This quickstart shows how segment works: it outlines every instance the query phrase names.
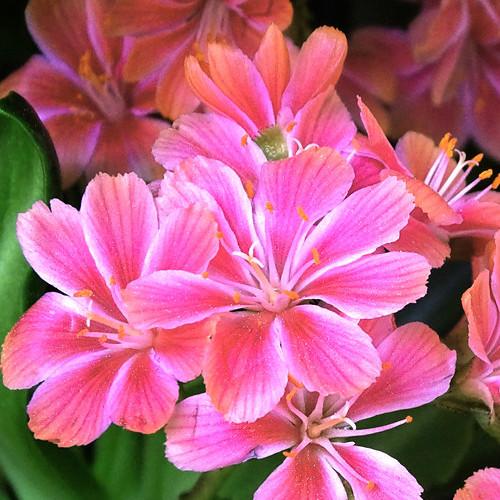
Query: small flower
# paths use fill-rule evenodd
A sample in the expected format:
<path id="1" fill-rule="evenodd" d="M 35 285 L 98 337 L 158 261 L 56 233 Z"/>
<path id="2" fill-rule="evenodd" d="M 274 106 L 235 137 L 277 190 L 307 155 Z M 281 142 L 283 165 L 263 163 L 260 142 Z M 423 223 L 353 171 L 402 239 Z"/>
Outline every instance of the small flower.
<path id="1" fill-rule="evenodd" d="M 456 492 L 453 500 L 492 500 L 496 498 L 500 489 L 500 469 L 496 468 L 486 468 L 476 472 L 465 481 L 465 486 Z"/>
<path id="2" fill-rule="evenodd" d="M 307 391 L 295 380 L 288 385 L 288 393 L 269 414 L 251 424 L 236 424 L 225 421 L 212 404 L 206 394 L 191 397 L 179 403 L 166 429 L 167 434 L 166 457 L 181 470 L 206 471 L 256 458 L 263 458 L 283 450 L 286 459 L 265 481 L 255 493 L 255 500 L 266 500 L 274 498 L 308 499 L 347 498 L 347 492 L 340 476 L 347 482 L 355 498 L 419 499 L 422 489 L 406 469 L 395 460 L 382 452 L 358 446 L 353 442 L 354 438 L 388 430 L 412 422 L 411 417 L 380 427 L 357 429 L 357 423 L 367 418 L 395 410 L 416 407 L 431 401 L 447 390 L 454 371 L 455 354 L 443 345 L 436 334 L 423 323 L 411 323 L 393 331 L 376 344 L 384 367 L 378 379 L 364 391 L 347 400 L 334 393 L 326 396 Z"/>
<path id="3" fill-rule="evenodd" d="M 130 58 L 125 67 L 126 78 L 134 82 L 152 74 L 160 75 L 156 95 L 156 102 L 161 112 L 167 117 L 173 120 L 183 114 L 194 110 L 199 104 L 197 97 L 192 93 L 184 77 L 184 60 L 190 53 L 204 63 L 203 53 L 208 42 L 217 38 L 222 39 L 239 47 L 248 55 L 253 55 L 265 30 L 271 23 L 275 23 L 283 31 L 291 22 L 293 11 L 290 0 L 272 0 L 264 2 L 257 0 L 197 0 L 188 2 L 177 0 L 166 2 L 159 0 L 121 0 L 115 4 L 107 19 L 108 32 L 118 35 L 128 35 L 134 37 Z"/>
<path id="4" fill-rule="evenodd" d="M 208 321 L 187 327 L 144 329 L 131 322 L 123 306 L 122 291 L 130 281 L 159 269 L 183 269 L 202 273 L 219 247 L 212 215 L 198 206 L 176 210 L 164 217 L 159 226 L 157 211 L 150 190 L 135 174 L 113 177 L 101 173 L 87 186 L 80 211 L 53 199 L 50 209 L 40 201 L 18 218 L 18 236 L 26 258 L 39 275 L 62 293 L 48 292 L 27 311 L 6 337 L 1 358 L 4 384 L 11 389 L 28 388 L 43 382 L 36 390 L 28 407 L 29 425 L 37 438 L 52 441 L 63 447 L 88 443 L 97 438 L 112 422 L 134 432 L 153 433 L 166 424 L 178 397 L 177 380 L 189 381 L 199 374 L 207 340 L 213 329 L 213 321 Z"/>
<path id="5" fill-rule="evenodd" d="M 204 275 L 178 271 L 157 272 L 131 283 L 124 292 L 128 314 L 136 324 L 144 328 L 157 327 L 172 328 L 223 313 L 208 349 L 203 372 L 207 390 L 218 409 L 229 419 L 240 422 L 254 420 L 269 412 L 283 395 L 289 372 L 300 378 L 307 389 L 325 394 L 337 392 L 346 397 L 368 386 L 380 372 L 380 362 L 369 338 L 356 323 L 345 318 L 374 318 L 395 312 L 425 294 L 429 266 L 422 256 L 404 252 L 372 253 L 382 245 L 397 239 L 413 208 L 412 196 L 408 194 L 403 183 L 391 178 L 347 196 L 353 177 L 353 170 L 339 154 L 329 148 L 309 149 L 288 159 L 264 164 L 258 185 L 243 184 L 234 171 L 217 161 L 200 158 L 185 162 L 164 180 L 158 204 L 168 210 L 194 202 L 203 202 L 217 218 L 221 248 Z M 329 304 L 332 310 L 320 306 L 321 302 Z"/>
<path id="6" fill-rule="evenodd" d="M 123 67 L 129 56 L 129 46 L 123 38 L 107 38 L 103 32 L 103 19 L 110 4 L 105 0 L 79 1 L 69 0 L 30 0 L 26 12 L 29 30 L 44 55 L 35 55 L 21 68 L 0 84 L 0 95 L 13 89 L 23 95 L 35 109 L 47 128 L 55 145 L 61 165 L 63 186 L 69 188 L 83 173 L 88 179 L 100 171 L 112 173 L 133 171 L 150 180 L 158 176 L 160 168 L 151 155 L 151 148 L 156 137 L 167 125 L 162 121 L 144 116 L 154 111 L 154 98 L 155 78 L 144 79 L 135 84 L 124 83 Z"/>

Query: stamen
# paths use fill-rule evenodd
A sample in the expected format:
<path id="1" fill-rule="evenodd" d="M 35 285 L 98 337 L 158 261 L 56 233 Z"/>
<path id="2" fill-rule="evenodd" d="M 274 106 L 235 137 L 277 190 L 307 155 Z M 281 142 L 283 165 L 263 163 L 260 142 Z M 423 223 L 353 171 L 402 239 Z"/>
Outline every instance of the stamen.
<path id="1" fill-rule="evenodd" d="M 243 146 L 247 146 L 248 142 L 248 134 L 244 134 L 241 138 L 241 145 Z"/>
<path id="2" fill-rule="evenodd" d="M 287 125 L 285 129 L 287 131 L 285 132 L 290 132 L 295 128 L 296 124 L 296 123 L 297 122 L 293 121 L 291 122 Z"/>
<path id="3" fill-rule="evenodd" d="M 108 337 L 105 335 L 103 335 L 98 339 L 100 343 L 106 343 L 108 341 Z"/>
<path id="4" fill-rule="evenodd" d="M 369 491 L 373 491 L 375 489 L 376 485 L 372 480 L 368 481 L 366 485 L 366 489 Z"/>
<path id="5" fill-rule="evenodd" d="M 91 297 L 93 296 L 93 292 L 91 290 L 87 289 L 83 289 L 78 291 L 73 294 L 73 297 L 77 298 L 82 297 Z"/>
<path id="6" fill-rule="evenodd" d="M 125 329 L 123 325 L 119 325 L 117 329 L 118 333 L 118 336 L 119 340 L 123 340 L 126 336 L 125 331 Z"/>
<path id="7" fill-rule="evenodd" d="M 330 438 L 345 438 L 350 437 L 363 436 L 377 433 L 392 429 L 400 426 L 406 424 L 411 423 L 414 419 L 411 417 L 405 417 L 407 418 L 386 425 L 365 429 L 355 429 L 351 430 L 347 429 L 338 429 L 340 428 L 333 429 Z"/>
<path id="8" fill-rule="evenodd" d="M 405 419 L 407 423 L 412 423 L 414 419 L 413 418 L 412 416 L 407 416 Z"/>
<path id="9" fill-rule="evenodd" d="M 250 180 L 246 180 L 244 184 L 244 187 L 247 195 L 249 199 L 253 199 L 255 195 L 255 192 L 253 184 Z"/>
<path id="10" fill-rule="evenodd" d="M 314 424 L 308 427 L 307 432 L 308 436 L 312 439 L 320 437 L 322 432 L 341 423 L 345 421 L 344 417 L 335 418 L 328 420 L 324 421 L 318 424 Z"/>
<path id="11" fill-rule="evenodd" d="M 203 271 L 205 272 L 201 273 L 201 276 L 205 279 L 207 279 L 209 275 L 208 271 Z"/>
<path id="12" fill-rule="evenodd" d="M 492 189 L 497 189 L 500 185 L 500 174 L 497 174 L 497 175 L 493 182 L 492 183 Z"/>
<path id="13" fill-rule="evenodd" d="M 488 169 L 481 172 L 478 177 L 479 179 L 483 180 L 491 178 L 493 174 L 493 170 L 492 169 Z"/>
<path id="14" fill-rule="evenodd" d="M 87 328 L 83 328 L 77 332 L 76 336 L 79 337 L 85 336 L 85 335 L 89 333 L 89 329 Z"/>
<path id="15" fill-rule="evenodd" d="M 109 281 L 109 285 L 112 286 L 116 285 L 116 279 L 112 276 L 110 276 Z"/>
<path id="16" fill-rule="evenodd" d="M 300 206 L 297 207 L 297 212 L 300 218 L 305 221 L 307 222 L 309 219 L 303 208 Z"/>
<path id="17" fill-rule="evenodd" d="M 295 458 L 297 456 L 297 452 L 293 451 L 287 452 L 289 451 L 284 451 L 283 454 L 286 458 Z"/>
<path id="18" fill-rule="evenodd" d="M 383 362 L 381 367 L 382 369 L 382 371 L 384 371 L 388 370 L 392 368 L 392 364 L 389 362 Z"/>
<path id="19" fill-rule="evenodd" d="M 300 389 L 304 387 L 302 383 L 300 382 L 294 377 L 290 374 L 288 374 L 288 378 L 289 382 L 293 384 L 296 387 Z"/>
<path id="20" fill-rule="evenodd" d="M 270 201 L 266 201 L 265 206 L 265 207 L 268 211 L 272 213 L 274 209 L 274 208 L 271 202 Z"/>
<path id="21" fill-rule="evenodd" d="M 223 233 L 221 231 L 217 231 L 216 233 L 216 237 L 219 239 L 223 239 Z"/>
<path id="22" fill-rule="evenodd" d="M 320 261 L 320 257 L 317 248 L 312 248 L 312 254 L 314 262 L 317 265 L 319 265 Z"/>
<path id="23" fill-rule="evenodd" d="M 233 295 L 233 300 L 235 304 L 239 304 L 241 300 L 241 295 L 237 290 Z"/>
<path id="24" fill-rule="evenodd" d="M 286 290 L 282 290 L 281 292 L 293 300 L 299 300 L 300 297 L 298 293 L 294 291 Z"/>

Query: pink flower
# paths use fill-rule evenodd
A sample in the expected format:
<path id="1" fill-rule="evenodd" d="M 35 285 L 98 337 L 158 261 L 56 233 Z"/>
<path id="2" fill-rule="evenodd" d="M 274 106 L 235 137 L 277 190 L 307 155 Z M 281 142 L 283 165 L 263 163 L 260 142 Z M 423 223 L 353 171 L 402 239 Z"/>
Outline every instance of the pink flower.
<path id="1" fill-rule="evenodd" d="M 498 273 L 500 269 L 500 233 L 496 233 L 495 238 L 495 246 L 488 258 L 489 266 L 478 274 L 471 288 L 463 294 L 462 301 L 468 324 L 468 344 L 474 356 L 471 363 L 457 381 L 462 392 L 484 402 L 490 411 L 491 419 L 495 419 L 495 405 L 500 403 L 500 332 L 497 325 L 500 300 L 499 278 Z"/>
<path id="2" fill-rule="evenodd" d="M 293 10 L 289 0 L 196 0 L 188 2 L 177 0 L 166 2 L 159 0 L 122 0 L 116 3 L 107 20 L 109 32 L 119 35 L 133 35 L 135 39 L 130 58 L 125 67 L 125 74 L 128 79 L 134 81 L 152 74 L 159 74 L 159 80 L 156 96 L 157 105 L 163 114 L 174 120 L 180 115 L 194 110 L 200 102 L 190 90 L 184 76 L 184 59 L 193 52 L 199 57 L 209 41 L 219 37 L 239 47 L 247 54 L 251 56 L 255 53 L 263 33 L 271 23 L 275 23 L 283 31 L 291 22 Z"/>
<path id="3" fill-rule="evenodd" d="M 186 79 L 199 99 L 210 108 L 237 123 L 245 131 L 240 140 L 243 144 L 252 139 L 260 146 L 269 160 L 285 158 L 297 150 L 296 137 L 308 144 L 310 138 L 316 133 L 317 143 L 323 146 L 338 147 L 326 140 L 332 132 L 327 129 L 335 125 L 332 115 L 345 109 L 334 91 L 334 86 L 340 75 L 347 50 L 345 35 L 334 28 L 324 27 L 316 29 L 304 44 L 292 65 L 285 38 L 276 26 L 270 25 L 252 61 L 239 49 L 226 43 L 212 42 L 208 44 L 206 58 L 190 56 L 186 59 Z M 356 131 L 353 125 L 350 140 Z"/>
<path id="4" fill-rule="evenodd" d="M 243 185 L 236 173 L 220 162 L 199 157 L 185 162 L 173 173 L 167 174 L 157 203 L 167 211 L 201 201 L 212 210 L 219 224 L 220 251 L 203 275 L 182 271 L 160 271 L 131 283 L 124 292 L 129 317 L 143 328 L 159 327 L 172 328 L 223 313 L 208 349 L 203 372 L 207 390 L 215 405 L 228 419 L 239 422 L 255 420 L 270 411 L 283 395 L 289 373 L 303 381 L 306 388 L 325 394 L 337 392 L 347 397 L 368 386 L 379 373 L 380 362 L 369 338 L 355 323 L 345 318 L 374 318 L 394 312 L 423 295 L 429 267 L 425 259 L 416 254 L 397 252 L 371 254 L 381 245 L 397 239 L 413 207 L 412 196 L 407 193 L 403 182 L 391 178 L 346 197 L 353 178 L 353 170 L 340 155 L 329 148 L 306 151 L 289 159 L 264 164 L 257 187 L 250 182 Z M 334 307 L 334 311 L 318 306 L 318 299 Z"/>
<path id="5" fill-rule="evenodd" d="M 495 177 L 487 187 L 478 192 L 470 192 L 482 181 L 493 177 L 493 169 L 485 169 L 478 174 L 475 180 L 467 184 L 466 179 L 473 169 L 478 167 L 483 155 L 479 154 L 467 161 L 465 154 L 455 148 L 457 140 L 449 134 L 445 135 L 438 146 L 429 138 L 415 132 L 408 132 L 398 142 L 394 151 L 378 123 L 368 108 L 359 100 L 361 115 L 368 137 L 359 139 L 360 145 L 359 155 L 356 159 L 357 177 L 371 181 L 387 175 L 393 175 L 405 181 L 408 189 L 415 197 L 416 209 L 398 241 L 389 246 L 393 249 L 418 252 L 425 256 L 434 267 L 439 267 L 450 254 L 449 239 L 458 237 L 491 238 L 500 227 L 500 198 L 498 194 L 491 191 L 500 185 L 500 176 Z M 458 162 L 452 159 L 456 153 Z"/>
<path id="6" fill-rule="evenodd" d="M 108 38 L 103 33 L 103 21 L 110 4 L 109 0 L 30 0 L 26 12 L 29 30 L 44 55 L 33 56 L 24 66 L 4 81 L 0 87 L 0 94 L 15 90 L 24 96 L 33 106 L 50 132 L 60 160 L 64 187 L 71 186 L 83 173 L 88 179 L 100 170 L 112 173 L 134 171 L 146 179 L 155 178 L 161 169 L 151 156 L 151 147 L 159 132 L 167 126 L 164 122 L 145 116 L 154 110 L 155 79 L 140 80 L 137 84 L 124 83 L 123 68 L 130 56 L 129 44 L 122 38 Z"/>
<path id="7" fill-rule="evenodd" d="M 213 329 L 211 321 L 166 329 L 143 329 L 131 322 L 123 306 L 121 291 L 130 281 L 159 269 L 182 269 L 201 273 L 218 250 L 214 217 L 196 205 L 173 211 L 158 224 L 158 214 L 149 188 L 134 174 L 112 177 L 102 173 L 89 183 L 83 198 L 80 212 L 56 199 L 51 202 L 51 210 L 40 201 L 18 219 L 18 236 L 26 258 L 39 275 L 62 293 L 48 292 L 26 312 L 5 339 L 1 358 L 4 384 L 11 389 L 28 388 L 43 382 L 36 390 L 28 407 L 29 425 L 37 438 L 53 441 L 63 447 L 89 443 L 100 435 L 112 422 L 133 431 L 152 433 L 164 426 L 170 416 L 178 396 L 177 380 L 189 381 L 199 374 L 207 340 Z"/>
<path id="8" fill-rule="evenodd" d="M 500 489 L 500 469 L 496 468 L 486 468 L 476 472 L 465 481 L 465 486 L 455 492 L 454 500 L 492 500 L 496 498 Z"/>
<path id="9" fill-rule="evenodd" d="M 179 403 L 166 429 L 167 435 L 166 455 L 169 460 L 182 470 L 205 471 L 238 463 L 254 458 L 263 458 L 288 448 L 285 461 L 271 474 L 255 493 L 255 500 L 266 500 L 274 498 L 305 499 L 347 499 L 345 488 L 339 476 L 349 483 L 355 498 L 407 500 L 419 498 L 422 490 L 410 473 L 394 459 L 384 453 L 355 445 L 351 438 L 388 430 L 412 421 L 411 417 L 384 426 L 359 430 L 356 423 L 370 417 L 395 410 L 416 407 L 431 401 L 447 390 L 454 371 L 455 353 L 447 349 L 431 329 L 420 323 L 411 323 L 392 331 L 376 345 L 384 366 L 382 373 L 370 387 L 349 399 L 345 399 L 336 394 L 324 396 L 298 387 L 289 386 L 290 391 L 269 414 L 251 424 L 236 424 L 225 421 L 212 404 L 206 394 L 191 397 Z"/>

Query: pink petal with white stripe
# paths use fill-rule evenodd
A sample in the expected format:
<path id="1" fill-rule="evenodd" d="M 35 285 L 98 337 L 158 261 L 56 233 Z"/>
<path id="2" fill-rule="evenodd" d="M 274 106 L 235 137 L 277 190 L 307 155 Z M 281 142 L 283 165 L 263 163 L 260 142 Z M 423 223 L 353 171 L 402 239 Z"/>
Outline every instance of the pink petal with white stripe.
<path id="1" fill-rule="evenodd" d="M 159 327 L 168 329 L 199 321 L 216 314 L 238 308 L 239 301 L 235 302 L 232 290 L 209 279 L 184 271 L 177 271 L 159 271 L 130 283 L 123 293 L 128 317 L 133 324 L 144 329 L 155 327 Z"/>
<path id="2" fill-rule="evenodd" d="M 316 444 L 309 444 L 295 457 L 286 459 L 265 481 L 255 493 L 254 500 L 267 500 L 271 499 L 280 500 L 347 500 L 347 494 L 339 476 L 330 462 L 328 452 Z"/>
<path id="3" fill-rule="evenodd" d="M 226 421 L 220 413 L 214 407 L 207 394 L 201 394 L 186 399 L 178 404 L 166 428 L 167 435 L 166 456 L 176 467 L 182 470 L 194 470 L 202 472 L 243 462 L 252 458 L 263 458 L 278 452 L 291 446 L 297 442 L 298 438 L 297 429 L 289 420 L 275 412 L 271 413 L 251 424 L 237 424 Z"/>
<path id="4" fill-rule="evenodd" d="M 279 326 L 281 343 L 290 372 L 310 391 L 316 391 L 324 395 L 338 393 L 343 397 L 349 397 L 369 386 L 379 374 L 381 365 L 379 357 L 369 337 L 359 326 L 326 309 L 311 305 L 300 305 L 289 309 L 278 316 L 276 321 Z"/>
<path id="5" fill-rule="evenodd" d="M 430 402 L 447 391 L 452 377 L 455 371 L 456 354 L 443 344 L 436 333 L 426 325 L 422 323 L 410 323 L 395 330 L 384 340 L 377 347 L 382 363 L 382 372 L 373 385 L 366 389 L 350 408 L 348 415 L 356 421 L 377 415 L 403 409 L 416 407 Z"/>
<path id="6" fill-rule="evenodd" d="M 89 184 L 83 196 L 81 211 L 85 237 L 90 250 L 101 272 L 108 282 L 112 278 L 120 288 L 124 288 L 131 281 L 140 277 L 145 257 L 158 229 L 157 214 L 152 195 L 145 183 L 134 174 L 112 177 L 106 174 L 100 174 Z"/>
<path id="7" fill-rule="evenodd" d="M 170 374 L 166 373 L 161 364 L 155 361 L 151 351 L 143 351 L 134 355 L 125 362 L 113 384 L 109 396 L 109 413 L 114 423 L 128 430 L 148 434 L 155 432 L 165 425 L 173 411 L 178 397 L 178 385 L 176 379 Z"/>
<path id="8" fill-rule="evenodd" d="M 94 338 L 77 337 L 77 333 L 86 327 L 86 318 L 82 314 L 74 300 L 56 293 L 47 293 L 40 299 L 25 313 L 8 334 L 3 345 L 1 361 L 4 385 L 12 389 L 29 388 L 56 373 L 67 364 L 80 358 L 102 350 L 101 344 Z"/>
<path id="9" fill-rule="evenodd" d="M 312 282 L 303 290 L 296 289 L 300 294 L 301 298 L 319 298 L 334 306 L 351 318 L 368 319 L 382 316 L 399 311 L 406 305 L 414 302 L 425 294 L 427 289 L 426 284 L 430 271 L 430 266 L 424 257 L 413 253 L 397 252 L 391 252 L 383 254 L 365 256 L 350 264 L 338 268 L 334 268 Z"/>
<path id="10" fill-rule="evenodd" d="M 216 408 L 222 413 L 227 420 L 234 422 L 252 422 L 263 416 L 275 407 L 283 395 L 287 382 L 288 371 L 273 324 L 274 315 L 266 312 L 258 313 L 242 312 L 223 316 L 219 319 L 214 336 L 209 344 L 203 370 L 203 375 L 207 391 Z"/>

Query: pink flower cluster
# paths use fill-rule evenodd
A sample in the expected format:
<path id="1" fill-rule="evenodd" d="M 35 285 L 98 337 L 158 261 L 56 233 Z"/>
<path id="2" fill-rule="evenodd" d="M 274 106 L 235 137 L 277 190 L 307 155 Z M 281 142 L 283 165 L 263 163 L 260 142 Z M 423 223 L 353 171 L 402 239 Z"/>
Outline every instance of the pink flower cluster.
<path id="1" fill-rule="evenodd" d="M 336 90 L 347 52 L 346 36 L 334 28 L 319 27 L 297 51 L 280 31 L 290 23 L 291 7 L 287 0 L 210 0 L 184 1 L 31 0 L 27 12 L 30 30 L 45 55 L 35 57 L 2 84 L 2 89 L 17 89 L 34 105 L 55 140 L 67 187 L 84 171 L 90 179 L 78 210 L 57 200 L 38 202 L 18 218 L 17 233 L 25 257 L 36 272 L 59 292 L 48 292 L 25 313 L 5 339 L 1 359 L 4 385 L 15 390 L 38 386 L 28 406 L 29 426 L 36 436 L 64 447 L 87 444 L 99 437 L 111 423 L 136 432 L 151 433 L 166 427 L 166 457 L 180 469 L 206 471 L 281 452 L 287 457 L 256 491 L 255 498 L 333 499 L 418 499 L 423 489 L 403 466 L 385 453 L 355 445 L 354 439 L 412 422 L 411 416 L 384 426 L 358 429 L 358 422 L 383 413 L 421 406 L 448 392 L 457 357 L 426 324 L 416 322 L 397 327 L 392 315 L 425 295 L 429 273 L 451 256 L 450 239 L 471 238 L 478 249 L 497 242 L 462 301 L 469 324 L 469 346 L 475 356 L 468 371 L 455 381 L 464 391 L 481 397 L 495 419 L 495 405 L 500 404 L 500 335 L 498 330 L 500 205 L 494 191 L 500 184 L 490 168 L 481 169 L 469 183 L 469 174 L 481 164 L 483 154 L 467 159 L 449 132 L 438 142 L 411 130 L 393 148 L 371 110 L 358 98 L 360 117 L 366 133 L 359 132 Z M 207 392 L 179 401 L 178 385 L 201 375 Z M 171 126 L 146 114 L 157 108 L 173 119 L 201 104 L 208 108 L 180 116 Z M 418 45 L 435 69 L 438 57 L 420 28 Z M 460 32 L 445 58 L 456 63 Z M 438 2 L 429 2 L 424 15 L 432 21 Z M 483 43 L 493 43 L 494 36 L 484 32 Z"/>

